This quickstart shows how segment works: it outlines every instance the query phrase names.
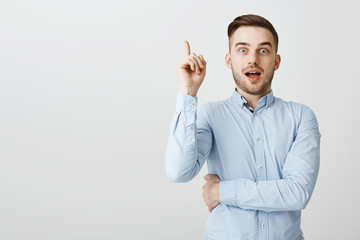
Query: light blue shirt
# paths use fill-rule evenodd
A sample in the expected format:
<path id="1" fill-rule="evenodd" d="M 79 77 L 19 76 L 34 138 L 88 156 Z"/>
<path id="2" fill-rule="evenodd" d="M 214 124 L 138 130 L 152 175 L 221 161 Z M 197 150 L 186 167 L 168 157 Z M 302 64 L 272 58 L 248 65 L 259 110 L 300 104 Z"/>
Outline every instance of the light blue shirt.
<path id="1" fill-rule="evenodd" d="M 255 111 L 248 106 L 246 99 L 235 90 L 230 98 L 222 101 L 212 102 L 197 107 L 197 97 L 178 93 L 176 109 L 170 128 L 170 134 L 166 154 L 166 171 L 170 180 L 174 182 L 188 182 L 198 174 L 206 160 L 209 174 L 216 174 L 221 179 L 220 186 L 220 204 L 208 215 L 204 239 L 227 240 L 297 240 L 304 239 L 300 226 L 301 212 L 310 200 L 316 181 L 319 169 L 320 149 L 320 135 L 316 118 L 312 110 L 303 104 L 288 102 L 273 96 L 273 91 L 260 99 Z"/>

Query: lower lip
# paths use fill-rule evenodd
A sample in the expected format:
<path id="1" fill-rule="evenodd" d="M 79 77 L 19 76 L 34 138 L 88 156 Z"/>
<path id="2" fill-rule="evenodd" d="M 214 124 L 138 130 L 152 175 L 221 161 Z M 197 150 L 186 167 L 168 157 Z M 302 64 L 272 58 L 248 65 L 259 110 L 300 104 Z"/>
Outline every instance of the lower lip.
<path id="1" fill-rule="evenodd" d="M 261 75 L 257 75 L 254 77 L 249 77 L 245 75 L 249 81 L 254 82 L 258 80 L 260 80 L 258 79 L 262 76 Z"/>

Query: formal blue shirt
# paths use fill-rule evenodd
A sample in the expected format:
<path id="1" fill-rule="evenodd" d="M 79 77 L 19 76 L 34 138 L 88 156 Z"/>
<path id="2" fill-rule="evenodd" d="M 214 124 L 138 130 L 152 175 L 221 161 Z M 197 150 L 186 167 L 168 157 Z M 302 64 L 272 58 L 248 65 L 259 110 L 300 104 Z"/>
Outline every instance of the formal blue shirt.
<path id="1" fill-rule="evenodd" d="M 272 91 L 260 99 L 255 109 L 251 108 L 244 97 L 235 90 L 231 97 L 225 100 L 207 103 L 197 108 L 197 97 L 178 93 L 176 103 L 176 110 L 172 120 L 166 154 L 166 171 L 170 180 L 174 182 L 187 182 L 194 178 L 199 172 L 206 160 L 209 174 L 216 174 L 221 180 L 219 188 L 220 194 L 220 204 L 208 215 L 204 239 L 227 240 L 297 240 L 304 239 L 300 226 L 301 216 L 301 210 L 305 208 L 313 192 L 319 169 L 320 147 L 320 135 L 316 118 L 312 110 L 303 104 L 288 102 L 274 96 Z"/>

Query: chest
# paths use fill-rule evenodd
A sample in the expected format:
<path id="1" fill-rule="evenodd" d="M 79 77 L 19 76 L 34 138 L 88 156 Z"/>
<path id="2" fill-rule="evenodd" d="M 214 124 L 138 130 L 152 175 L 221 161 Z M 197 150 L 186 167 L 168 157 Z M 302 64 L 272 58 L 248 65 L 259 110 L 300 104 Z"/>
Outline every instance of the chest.
<path id="1" fill-rule="evenodd" d="M 285 111 L 277 111 L 265 109 L 263 111 L 253 114 L 246 112 L 241 109 L 231 111 L 227 109 L 212 118 L 212 127 L 214 140 L 213 143 L 213 149 L 210 162 L 215 168 L 221 168 L 223 173 L 230 178 L 240 177 L 259 178 L 259 170 L 266 173 L 260 175 L 268 179 L 277 179 L 281 178 L 282 169 L 289 151 L 296 135 L 297 127 L 297 122 L 292 115 Z"/>

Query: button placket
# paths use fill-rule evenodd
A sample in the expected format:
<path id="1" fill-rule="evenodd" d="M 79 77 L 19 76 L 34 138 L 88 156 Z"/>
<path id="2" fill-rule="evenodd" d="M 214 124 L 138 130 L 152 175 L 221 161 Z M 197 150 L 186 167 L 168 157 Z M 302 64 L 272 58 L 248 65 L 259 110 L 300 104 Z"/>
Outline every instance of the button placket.
<path id="1" fill-rule="evenodd" d="M 253 113 L 254 125 L 254 147 L 256 162 L 255 161 L 255 166 L 257 169 L 257 180 L 261 181 L 266 180 L 266 174 L 264 170 L 265 163 L 264 154 L 264 143 L 262 137 L 263 135 L 261 119 L 258 111 Z"/>

